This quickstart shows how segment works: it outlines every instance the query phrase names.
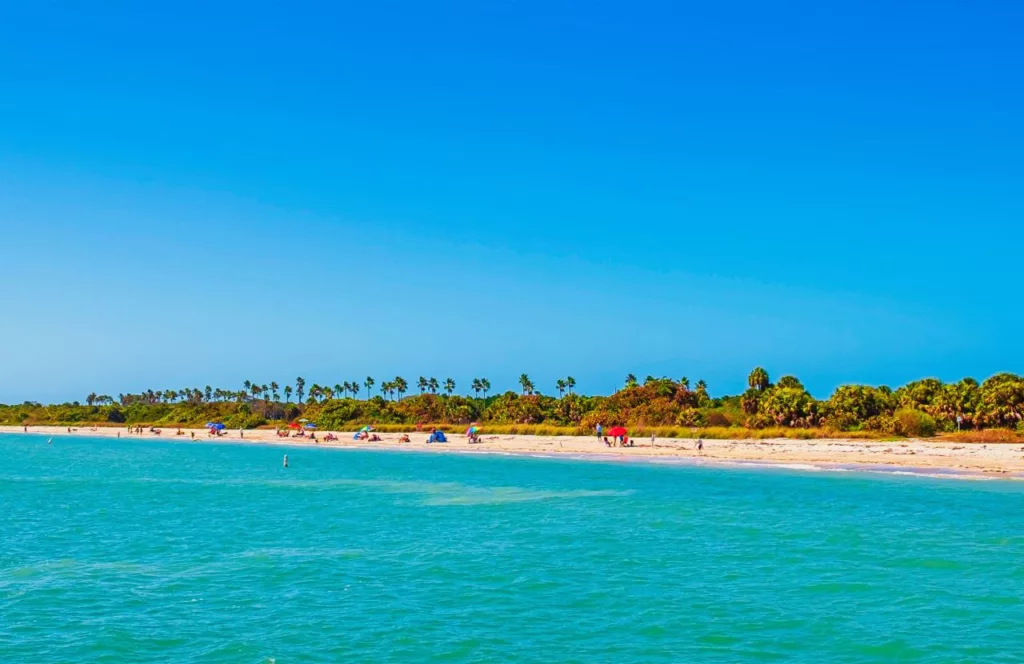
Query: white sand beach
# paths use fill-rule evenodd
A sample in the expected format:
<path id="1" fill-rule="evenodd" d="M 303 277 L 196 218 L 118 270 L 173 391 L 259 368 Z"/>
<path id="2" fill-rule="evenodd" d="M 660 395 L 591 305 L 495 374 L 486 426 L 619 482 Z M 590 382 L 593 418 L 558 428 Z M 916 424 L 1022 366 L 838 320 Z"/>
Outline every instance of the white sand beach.
<path id="1" fill-rule="evenodd" d="M 513 435 L 483 435 L 479 443 L 471 444 L 461 432 L 449 432 L 447 443 L 427 444 L 428 433 L 409 431 L 410 443 L 399 443 L 400 433 L 380 433 L 380 442 L 354 441 L 352 432 L 334 432 L 338 441 L 324 442 L 327 431 L 317 431 L 317 443 L 307 438 L 281 438 L 272 430 L 226 431 L 224 435 L 213 439 L 205 429 L 183 429 L 179 436 L 174 428 L 164 428 L 159 436 L 144 429 L 142 434 L 130 433 L 123 427 L 83 427 L 73 428 L 50 426 L 29 426 L 27 432 L 44 436 L 91 436 L 191 442 L 247 443 L 370 449 L 376 448 L 409 449 L 435 453 L 456 452 L 563 455 L 606 455 L 612 458 L 651 458 L 680 459 L 821 466 L 886 466 L 993 474 L 1024 473 L 1024 446 L 1017 444 L 952 443 L 922 440 L 876 441 L 833 439 L 800 440 L 782 439 L 754 440 L 705 440 L 700 454 L 693 439 L 641 439 L 632 447 L 608 447 L 594 437 Z M 25 433 L 22 426 L 2 426 L 0 432 Z"/>

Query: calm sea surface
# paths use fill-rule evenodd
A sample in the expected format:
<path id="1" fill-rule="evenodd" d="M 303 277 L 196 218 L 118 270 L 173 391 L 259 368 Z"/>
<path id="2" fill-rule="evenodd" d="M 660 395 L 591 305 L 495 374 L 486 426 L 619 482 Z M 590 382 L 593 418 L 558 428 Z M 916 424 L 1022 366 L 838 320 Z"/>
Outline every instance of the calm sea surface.
<path id="1" fill-rule="evenodd" d="M 1024 652 L 1024 483 L 500 457 L 109 440 L 0 435 L 0 652 L 8 662 L 743 662 L 1022 662 Z M 292 467 L 281 468 L 285 451 Z"/>

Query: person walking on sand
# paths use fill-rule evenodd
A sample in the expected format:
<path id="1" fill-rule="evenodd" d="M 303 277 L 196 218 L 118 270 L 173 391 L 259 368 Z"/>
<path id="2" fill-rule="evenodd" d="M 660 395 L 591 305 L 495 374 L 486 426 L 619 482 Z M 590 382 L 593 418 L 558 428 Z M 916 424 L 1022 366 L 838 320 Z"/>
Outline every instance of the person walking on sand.
<path id="1" fill-rule="evenodd" d="M 702 439 L 698 439 L 696 446 L 697 451 L 699 456 L 702 456 L 703 445 L 703 441 Z"/>
<path id="2" fill-rule="evenodd" d="M 602 438 L 602 426 L 599 422 L 596 426 L 596 436 L 600 441 Z"/>

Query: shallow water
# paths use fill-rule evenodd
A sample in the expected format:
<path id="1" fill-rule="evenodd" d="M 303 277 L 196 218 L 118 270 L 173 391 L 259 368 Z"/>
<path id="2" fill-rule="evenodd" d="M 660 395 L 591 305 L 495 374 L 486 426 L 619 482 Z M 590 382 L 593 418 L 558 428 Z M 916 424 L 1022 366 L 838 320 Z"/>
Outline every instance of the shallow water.
<path id="1" fill-rule="evenodd" d="M 0 651 L 10 661 L 173 662 L 763 662 L 1016 662 L 1024 660 L 1024 488 L 1020 482 L 970 482 L 874 474 L 592 462 L 552 459 L 66 438 L 0 435 L 0 506 Z M 292 467 L 280 467 L 286 451 Z"/>

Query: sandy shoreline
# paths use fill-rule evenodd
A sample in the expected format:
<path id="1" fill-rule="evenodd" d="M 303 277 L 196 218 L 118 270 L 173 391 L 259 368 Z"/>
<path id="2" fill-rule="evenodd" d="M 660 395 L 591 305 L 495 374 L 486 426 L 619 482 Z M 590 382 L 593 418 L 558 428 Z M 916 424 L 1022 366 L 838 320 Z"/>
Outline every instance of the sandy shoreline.
<path id="1" fill-rule="evenodd" d="M 802 440 L 779 439 L 757 440 L 705 440 L 703 454 L 699 455 L 692 439 L 655 439 L 653 447 L 649 438 L 637 441 L 637 446 L 628 448 L 608 447 L 593 437 L 512 435 L 484 435 L 479 444 L 470 444 L 461 433 L 451 433 L 446 444 L 426 444 L 427 433 L 410 431 L 411 443 L 398 443 L 399 433 L 382 433 L 380 442 L 354 441 L 352 432 L 334 432 L 340 439 L 329 443 L 322 442 L 327 432 L 317 432 L 318 444 L 306 438 L 280 438 L 271 430 L 230 431 L 218 438 L 211 438 L 205 429 L 184 429 L 181 436 L 175 435 L 175 428 L 164 429 L 160 436 L 151 433 L 131 434 L 126 428 L 92 427 L 71 428 L 52 426 L 29 426 L 28 433 L 52 436 L 114 437 L 168 441 L 182 440 L 200 442 L 234 442 L 364 449 L 413 449 L 426 452 L 464 452 L 536 455 L 581 455 L 628 459 L 697 460 L 818 466 L 823 467 L 881 467 L 1003 475 L 1024 473 L 1024 446 L 1017 444 L 975 444 L 911 440 L 894 442 L 832 439 Z M 25 433 L 20 426 L 0 426 L 0 433 Z"/>

